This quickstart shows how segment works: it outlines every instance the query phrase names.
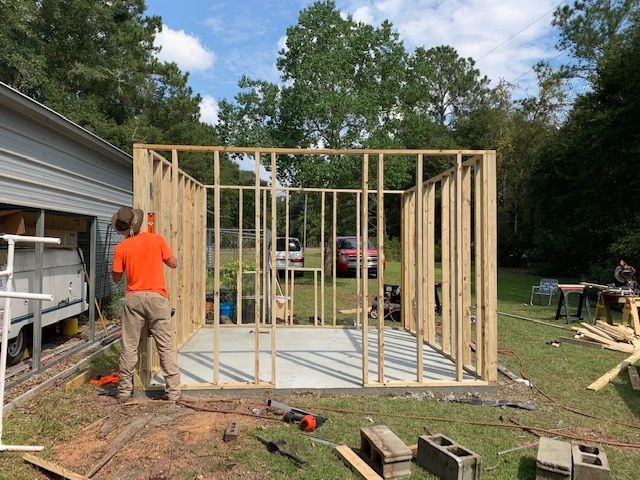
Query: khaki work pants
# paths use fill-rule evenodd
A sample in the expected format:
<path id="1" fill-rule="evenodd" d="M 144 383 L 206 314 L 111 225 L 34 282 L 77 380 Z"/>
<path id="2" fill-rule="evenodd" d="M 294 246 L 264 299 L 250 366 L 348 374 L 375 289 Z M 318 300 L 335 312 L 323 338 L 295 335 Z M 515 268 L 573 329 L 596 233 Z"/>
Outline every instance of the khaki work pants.
<path id="1" fill-rule="evenodd" d="M 147 321 L 156 345 L 160 360 L 160 364 L 166 384 L 167 395 L 170 400 L 177 400 L 180 395 L 180 380 L 176 357 L 176 352 L 173 347 L 172 336 L 170 304 L 167 298 L 155 292 L 133 292 L 125 295 L 124 306 L 124 313 L 122 321 L 122 349 L 119 362 L 119 373 L 118 398 L 125 399 L 131 395 L 133 390 L 133 384 L 132 379 L 138 359 L 138 347 L 142 335 L 146 335 L 145 325 Z"/>

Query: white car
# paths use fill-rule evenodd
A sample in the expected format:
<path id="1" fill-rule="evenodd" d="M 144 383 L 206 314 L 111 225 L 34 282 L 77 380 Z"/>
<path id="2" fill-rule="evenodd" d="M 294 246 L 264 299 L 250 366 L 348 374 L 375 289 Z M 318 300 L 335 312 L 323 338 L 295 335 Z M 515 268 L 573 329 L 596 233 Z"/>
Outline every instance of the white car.
<path id="1" fill-rule="evenodd" d="M 298 238 L 290 237 L 288 239 L 285 237 L 278 237 L 276 240 L 276 269 L 279 271 L 284 271 L 287 266 L 291 269 L 304 267 L 304 251 L 301 243 Z M 286 258 L 287 242 L 288 244 L 288 264 Z"/>

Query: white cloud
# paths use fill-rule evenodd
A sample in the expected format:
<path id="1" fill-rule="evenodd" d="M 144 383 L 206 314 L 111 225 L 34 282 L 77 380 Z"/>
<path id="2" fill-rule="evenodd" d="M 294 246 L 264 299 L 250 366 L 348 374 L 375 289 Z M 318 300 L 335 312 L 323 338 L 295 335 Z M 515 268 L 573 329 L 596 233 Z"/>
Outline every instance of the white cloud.
<path id="1" fill-rule="evenodd" d="M 215 56 L 214 52 L 206 48 L 198 37 L 188 34 L 183 30 L 174 30 L 163 24 L 163 29 L 156 34 L 154 45 L 161 48 L 157 56 L 160 61 L 175 62 L 182 70 L 191 71 L 202 71 L 210 69 L 213 65 L 215 60 Z"/>
<path id="2" fill-rule="evenodd" d="M 278 51 L 283 50 L 288 51 L 287 44 L 287 36 L 285 35 L 279 38 L 277 43 Z"/>
<path id="3" fill-rule="evenodd" d="M 501 78 L 511 81 L 530 69 L 537 61 L 551 58 L 557 55 L 551 23 L 553 13 L 549 13 L 499 48 L 482 58 L 485 54 L 534 21 L 554 8 L 558 0 L 539 0 L 535 2 L 494 0 L 374 0 L 343 0 L 338 2 L 341 9 L 353 15 L 354 19 L 378 26 L 386 18 L 392 23 L 409 49 L 421 46 L 429 48 L 441 45 L 452 45 L 461 56 L 477 59 L 477 67 L 496 84 Z M 522 79 L 522 83 L 531 82 L 535 77 L 531 74 Z"/>
<path id="4" fill-rule="evenodd" d="M 218 103 L 215 98 L 209 95 L 205 95 L 202 99 L 199 105 L 200 111 L 200 118 L 202 122 L 207 123 L 211 125 L 217 125 L 219 122 L 219 107 Z"/>
<path id="5" fill-rule="evenodd" d="M 353 14 L 353 18 L 355 21 L 369 24 L 373 24 L 374 18 L 369 7 L 365 6 L 357 7 Z"/>

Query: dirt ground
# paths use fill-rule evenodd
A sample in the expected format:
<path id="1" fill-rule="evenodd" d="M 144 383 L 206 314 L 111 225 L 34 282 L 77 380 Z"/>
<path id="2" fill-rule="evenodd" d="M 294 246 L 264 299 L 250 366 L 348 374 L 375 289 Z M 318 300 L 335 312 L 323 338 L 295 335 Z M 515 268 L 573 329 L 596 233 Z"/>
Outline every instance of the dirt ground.
<path id="1" fill-rule="evenodd" d="M 145 423 L 92 478 L 99 480 L 115 479 L 124 480 L 137 480 L 148 479 L 153 463 L 162 456 L 171 459 L 171 478 L 199 480 L 237 479 L 241 480 L 274 478 L 267 464 L 262 469 L 243 461 L 243 457 L 261 446 L 255 440 L 255 433 L 280 422 L 281 413 L 265 409 L 265 396 L 251 396 L 240 399 L 229 397 L 185 397 L 187 403 L 196 408 L 223 410 L 232 413 L 218 413 L 194 410 L 180 403 L 165 402 L 139 397 L 124 405 L 118 404 L 112 396 L 115 388 L 84 385 L 75 393 L 77 408 L 91 409 L 92 418 L 98 419 L 79 428 L 65 441 L 55 440 L 49 452 L 48 459 L 79 474 L 88 475 L 103 457 L 112 448 L 131 425 Z M 504 399 L 516 402 L 530 402 L 536 400 L 532 389 L 506 380 L 498 386 L 498 392 L 493 395 L 483 395 L 482 399 Z M 445 402 L 473 398 L 472 394 L 450 395 L 408 392 L 398 395 L 424 400 Z M 223 433 L 230 420 L 239 421 L 241 433 L 237 441 L 228 443 L 223 442 Z M 304 394 L 280 399 L 293 405 L 302 400 L 310 403 L 319 394 Z M 49 478 L 33 469 L 34 478 L 43 479 Z M 253 417 L 251 411 L 270 418 Z"/>

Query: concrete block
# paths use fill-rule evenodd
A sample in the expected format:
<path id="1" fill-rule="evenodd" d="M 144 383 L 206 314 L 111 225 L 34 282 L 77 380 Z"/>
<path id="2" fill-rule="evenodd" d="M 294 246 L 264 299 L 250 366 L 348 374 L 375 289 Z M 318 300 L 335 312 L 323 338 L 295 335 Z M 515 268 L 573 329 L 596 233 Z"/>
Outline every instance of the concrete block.
<path id="1" fill-rule="evenodd" d="M 239 423 L 236 421 L 232 421 L 227 424 L 225 431 L 223 435 L 223 441 L 228 442 L 235 441 L 239 435 L 240 427 Z"/>
<path id="2" fill-rule="evenodd" d="M 536 480 L 571 480 L 572 476 L 572 459 L 571 444 L 567 442 L 542 437 L 539 444 L 536 465 Z"/>
<path id="3" fill-rule="evenodd" d="M 609 463 L 605 452 L 599 445 L 589 445 L 577 443 L 572 443 L 573 476 L 573 480 L 610 480 L 611 477 Z"/>
<path id="4" fill-rule="evenodd" d="M 403 477 L 411 474 L 411 466 L 412 452 L 387 426 L 382 425 L 378 426 L 361 428 L 361 456 L 367 463 L 385 479 L 394 479 Z"/>
<path id="5" fill-rule="evenodd" d="M 443 480 L 480 480 L 482 473 L 482 458 L 477 454 L 467 449 L 445 435 L 438 434 L 436 435 L 419 437 L 418 441 L 417 456 L 416 462 L 423 468 Z"/>
<path id="6" fill-rule="evenodd" d="M 171 460 L 165 457 L 159 457 L 154 463 L 151 468 L 149 478 L 151 480 L 168 480 L 171 466 Z"/>

